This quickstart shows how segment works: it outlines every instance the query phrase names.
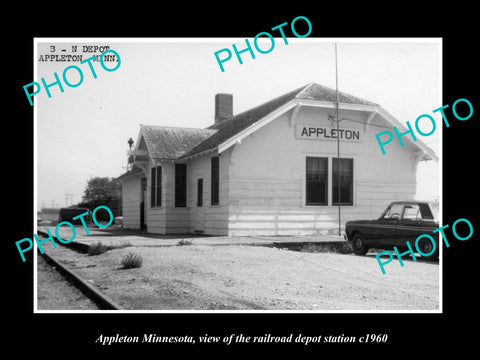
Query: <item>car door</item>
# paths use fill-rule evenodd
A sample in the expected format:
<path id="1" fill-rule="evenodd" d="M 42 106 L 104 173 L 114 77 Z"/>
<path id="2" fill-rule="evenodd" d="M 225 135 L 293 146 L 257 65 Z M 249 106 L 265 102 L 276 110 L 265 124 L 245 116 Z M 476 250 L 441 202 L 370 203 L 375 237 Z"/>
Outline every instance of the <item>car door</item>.
<path id="1" fill-rule="evenodd" d="M 422 218 L 419 205 L 415 203 L 407 203 L 404 207 L 404 211 L 402 217 L 397 224 L 395 239 L 395 246 L 402 247 L 406 247 L 407 240 L 414 249 L 416 237 L 420 235 L 421 231 Z"/>
<path id="2" fill-rule="evenodd" d="M 378 231 L 377 235 L 378 237 L 377 241 L 379 245 L 386 246 L 395 246 L 396 242 L 398 224 L 402 217 L 404 207 L 404 203 L 392 203 L 386 210 L 381 218 L 378 219 Z"/>

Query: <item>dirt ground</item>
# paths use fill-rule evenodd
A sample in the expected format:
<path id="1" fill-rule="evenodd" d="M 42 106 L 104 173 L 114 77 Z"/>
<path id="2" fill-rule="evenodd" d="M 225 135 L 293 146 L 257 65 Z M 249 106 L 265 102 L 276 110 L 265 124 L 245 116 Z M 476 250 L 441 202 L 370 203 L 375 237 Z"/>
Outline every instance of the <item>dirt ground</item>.
<path id="1" fill-rule="evenodd" d="M 38 310 L 97 310 L 98 308 L 91 300 L 84 295 L 74 286 L 68 283 L 66 279 L 54 269 L 40 256 L 38 256 L 37 267 L 38 280 L 37 306 Z"/>
<path id="2" fill-rule="evenodd" d="M 146 310 L 371 310 L 439 310 L 439 263 L 405 261 L 403 268 L 396 259 L 385 267 L 387 272 L 383 276 L 374 255 L 356 256 L 350 254 L 298 252 L 260 246 L 231 245 L 225 246 L 188 245 L 165 247 L 129 247 L 110 250 L 101 255 L 91 256 L 60 247 L 49 250 L 51 254 L 78 273 L 125 309 Z M 143 267 L 131 269 L 121 269 L 120 261 L 129 251 L 143 256 Z"/>

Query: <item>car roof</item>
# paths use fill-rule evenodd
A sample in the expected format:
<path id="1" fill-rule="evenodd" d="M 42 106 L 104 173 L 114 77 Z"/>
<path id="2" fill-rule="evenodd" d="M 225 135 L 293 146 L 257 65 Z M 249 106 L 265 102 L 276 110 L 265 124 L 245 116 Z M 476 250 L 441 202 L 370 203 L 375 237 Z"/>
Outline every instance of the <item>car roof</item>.
<path id="1" fill-rule="evenodd" d="M 438 203 L 438 201 L 434 201 L 416 200 L 407 200 L 403 201 L 399 200 L 394 201 L 390 202 L 390 204 L 396 204 L 400 203 L 407 204 L 421 204 L 419 203 L 426 204 L 433 204 Z"/>

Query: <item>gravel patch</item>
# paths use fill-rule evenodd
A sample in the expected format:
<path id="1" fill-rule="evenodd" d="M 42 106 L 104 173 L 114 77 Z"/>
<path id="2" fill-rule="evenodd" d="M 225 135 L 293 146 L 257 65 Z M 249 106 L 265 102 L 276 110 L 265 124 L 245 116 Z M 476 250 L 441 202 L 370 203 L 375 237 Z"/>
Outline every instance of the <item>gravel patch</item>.
<path id="1" fill-rule="evenodd" d="M 229 245 L 225 246 L 187 245 L 164 247 L 132 247 L 110 250 L 100 255 L 92 256 L 77 253 L 62 247 L 50 250 L 55 257 L 70 267 L 125 309 L 130 310 L 378 310 L 439 310 L 439 264 L 406 261 L 403 268 L 396 261 L 388 265 L 387 274 L 382 275 L 374 256 L 358 256 L 334 253 L 307 253 L 260 246 Z M 128 252 L 136 253 L 143 258 L 142 268 L 122 269 L 121 260 Z"/>

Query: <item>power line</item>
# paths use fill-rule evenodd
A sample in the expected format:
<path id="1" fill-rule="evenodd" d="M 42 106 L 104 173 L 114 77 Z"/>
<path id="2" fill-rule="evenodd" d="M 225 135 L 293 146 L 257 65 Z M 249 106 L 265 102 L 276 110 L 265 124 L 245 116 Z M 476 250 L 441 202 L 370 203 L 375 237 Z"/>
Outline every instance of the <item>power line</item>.
<path id="1" fill-rule="evenodd" d="M 369 123 L 363 121 L 351 119 L 345 118 L 344 118 L 340 120 L 345 120 L 354 122 L 362 124 L 367 124 L 367 125 L 379 127 L 384 128 L 392 129 L 395 127 L 391 126 L 388 126 L 380 125 Z"/>
<path id="2" fill-rule="evenodd" d="M 52 197 L 51 201 L 50 204 L 51 202 L 51 207 L 54 208 L 56 207 L 56 203 L 53 197 Z"/>
<path id="3" fill-rule="evenodd" d="M 343 118 L 339 120 L 341 121 L 345 121 L 344 120 L 358 123 L 363 124 L 365 124 L 378 127 L 392 129 L 394 128 L 392 126 L 388 126 L 380 125 L 369 123 L 363 121 L 346 118 Z M 329 117 L 336 118 L 333 116 L 329 115 Z"/>

